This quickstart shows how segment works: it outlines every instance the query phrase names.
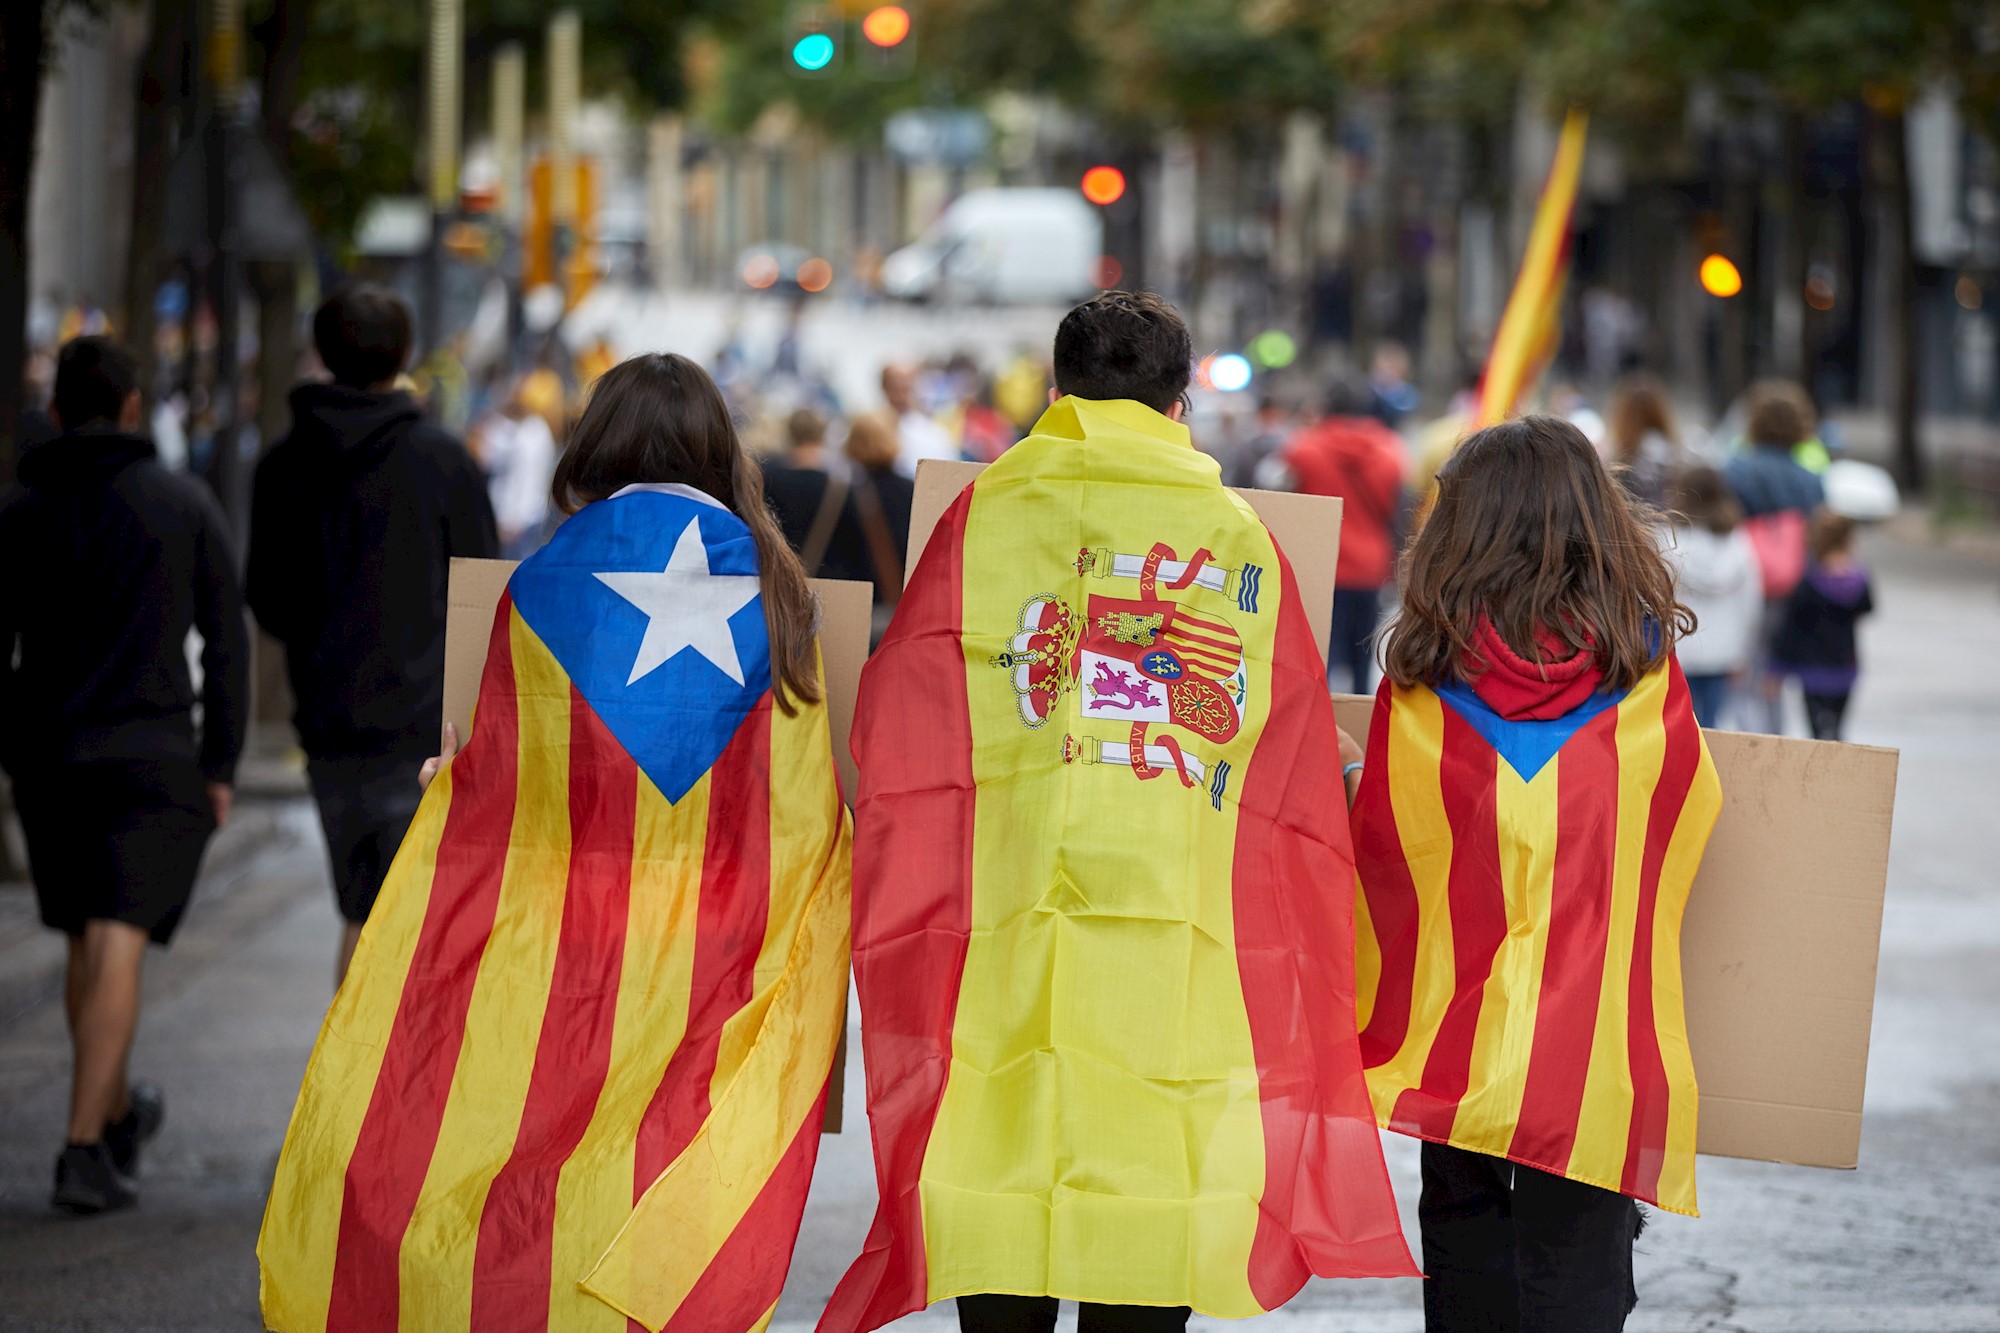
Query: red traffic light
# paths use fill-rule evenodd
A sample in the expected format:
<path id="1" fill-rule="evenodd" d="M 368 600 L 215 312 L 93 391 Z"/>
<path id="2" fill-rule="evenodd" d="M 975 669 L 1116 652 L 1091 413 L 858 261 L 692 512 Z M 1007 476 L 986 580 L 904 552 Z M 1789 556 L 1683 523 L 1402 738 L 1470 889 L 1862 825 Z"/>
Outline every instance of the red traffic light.
<path id="1" fill-rule="evenodd" d="M 897 46 L 906 40 L 911 30 L 911 16 L 905 8 L 897 5 L 886 5 L 871 9 L 861 21 L 862 34 L 867 41 L 876 47 L 889 48 Z"/>
<path id="2" fill-rule="evenodd" d="M 1110 205 L 1123 197 L 1126 190 L 1126 179 L 1124 173 L 1116 167 L 1105 165 L 1097 165 L 1084 172 L 1081 184 L 1081 192 L 1089 202 L 1102 206 Z"/>

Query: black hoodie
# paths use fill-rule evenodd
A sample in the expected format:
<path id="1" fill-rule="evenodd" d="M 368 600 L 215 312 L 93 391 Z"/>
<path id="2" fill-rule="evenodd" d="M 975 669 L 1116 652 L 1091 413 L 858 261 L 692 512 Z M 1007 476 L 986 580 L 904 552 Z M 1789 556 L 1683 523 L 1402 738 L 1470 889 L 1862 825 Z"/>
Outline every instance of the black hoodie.
<path id="1" fill-rule="evenodd" d="M 17 777 L 55 764 L 94 760 L 197 760 L 210 782 L 230 782 L 243 743 L 248 709 L 248 641 L 234 561 L 221 514 L 204 486 L 159 466 L 149 440 L 88 428 L 36 445 L 22 455 L 19 486 L 0 505 L 0 718 L 0 756 Z M 203 637 L 202 723 L 198 750 L 192 710 L 196 701 L 185 647 L 190 628 Z"/>
<path id="2" fill-rule="evenodd" d="M 293 428 L 261 461 L 255 479 L 247 588 L 249 602 L 262 627 L 285 645 L 298 731 L 309 756 L 420 758 L 435 752 L 441 712 L 449 561 L 454 557 L 491 558 L 497 554 L 497 534 L 483 476 L 459 441 L 424 420 L 415 400 L 402 392 L 374 393 L 337 385 L 305 384 L 291 392 Z"/>

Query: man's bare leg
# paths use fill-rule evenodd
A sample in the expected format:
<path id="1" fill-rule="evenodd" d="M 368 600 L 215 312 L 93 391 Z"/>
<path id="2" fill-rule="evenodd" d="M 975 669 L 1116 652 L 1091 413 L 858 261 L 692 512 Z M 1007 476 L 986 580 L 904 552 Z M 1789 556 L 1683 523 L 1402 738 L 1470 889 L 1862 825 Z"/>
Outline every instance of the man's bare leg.
<path id="1" fill-rule="evenodd" d="M 344 922 L 335 978 L 336 991 L 343 982 L 351 964 L 361 931 L 361 926 L 350 922 Z"/>
<path id="2" fill-rule="evenodd" d="M 95 1143 L 102 1139 L 105 1125 L 122 1115 L 128 1103 L 126 1066 L 138 1018 L 141 972 L 149 935 L 143 929 L 120 922 L 96 920 L 88 922 L 80 951 L 83 976 L 72 1019 L 74 1070 L 68 1137 L 71 1143 Z"/>

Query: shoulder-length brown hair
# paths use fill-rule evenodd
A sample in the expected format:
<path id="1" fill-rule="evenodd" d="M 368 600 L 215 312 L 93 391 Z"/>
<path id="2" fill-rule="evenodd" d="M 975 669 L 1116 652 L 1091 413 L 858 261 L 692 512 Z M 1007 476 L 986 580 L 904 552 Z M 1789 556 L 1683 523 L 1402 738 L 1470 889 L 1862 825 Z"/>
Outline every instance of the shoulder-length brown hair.
<path id="1" fill-rule="evenodd" d="M 1693 614 L 1674 600 L 1671 571 L 1648 529 L 1585 437 L 1566 420 L 1531 416 L 1489 427 L 1468 438 L 1439 474 L 1436 502 L 1406 551 L 1401 608 L 1385 637 L 1385 674 L 1398 685 L 1437 684 L 1476 675 L 1480 669 L 1473 642 L 1484 617 L 1512 649 L 1530 662 L 1564 659 L 1582 650 L 1593 653 L 1609 687 L 1629 687 L 1664 659 L 1676 638 L 1693 629 Z"/>
<path id="2" fill-rule="evenodd" d="M 1609 412 L 1608 432 L 1614 460 L 1629 465 L 1637 459 L 1642 442 L 1648 433 L 1657 433 L 1671 442 L 1677 442 L 1677 434 L 1664 385 L 1654 375 L 1634 373 L 1623 378 L 1615 388 Z"/>
<path id="3" fill-rule="evenodd" d="M 570 513 L 633 484 L 685 483 L 717 499 L 748 526 L 755 546 L 772 659 L 774 696 L 779 707 L 789 715 L 795 699 L 813 703 L 822 697 L 815 655 L 818 606 L 797 556 L 788 546 L 764 498 L 762 472 L 743 449 L 720 391 L 702 367 L 678 354 L 648 354 L 628 359 L 605 372 L 597 381 L 552 479 L 552 498 L 562 512 Z"/>

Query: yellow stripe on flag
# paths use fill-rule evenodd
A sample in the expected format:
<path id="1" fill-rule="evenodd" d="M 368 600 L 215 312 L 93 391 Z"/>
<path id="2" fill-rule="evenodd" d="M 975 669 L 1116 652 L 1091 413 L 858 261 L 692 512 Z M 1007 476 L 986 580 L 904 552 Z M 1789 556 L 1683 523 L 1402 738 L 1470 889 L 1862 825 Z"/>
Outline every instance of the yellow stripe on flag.
<path id="1" fill-rule="evenodd" d="M 383 893 L 363 930 L 345 982 L 334 1000 L 305 1076 L 302 1096 L 284 1145 L 257 1250 L 263 1263 L 262 1308 L 272 1325 L 293 1329 L 324 1329 L 328 1317 L 347 1165 L 357 1143 L 386 1048 L 374 1041 L 349 1039 L 345 1033 L 389 1033 L 428 909 L 439 844 L 448 819 L 452 789 L 451 767 L 446 764 L 426 794 L 385 883 L 423 887 L 423 891 Z"/>
<path id="2" fill-rule="evenodd" d="M 1629 1055 L 1629 987 L 1652 794 L 1660 780 L 1665 755 L 1664 692 L 1643 681 L 1619 704 L 1616 737 L 1619 791 L 1610 919 L 1595 1027 L 1575 1143 L 1566 1169 L 1569 1177 L 1616 1191 L 1620 1189 L 1629 1145 L 1633 1099 Z"/>
<path id="3" fill-rule="evenodd" d="M 568 872 L 570 833 L 568 803 L 570 684 L 562 670 L 516 610 L 511 613 L 509 634 L 520 706 L 518 788 L 511 841 L 493 925 L 468 1009 L 463 1043 L 431 1162 L 400 1251 L 400 1327 L 442 1333 L 469 1328 L 475 1252 L 487 1190 L 514 1148 L 532 1071 L 559 938 Z"/>
<path id="4" fill-rule="evenodd" d="M 1479 1151 L 1503 1153 L 1513 1137 L 1526 1088 L 1553 903 L 1558 794 L 1562 761 L 1559 755 L 1540 770 L 1532 782 L 1524 782 L 1509 762 L 1496 764 L 1495 795 L 1497 822 L 1502 829 L 1546 830 L 1546 837 L 1501 838 L 1501 876 L 1509 930 L 1498 949 L 1484 989 L 1471 1056 L 1468 1096 L 1459 1103 L 1451 1135 L 1453 1143 L 1476 1146 Z M 1528 997 L 1510 1011 L 1509 996 Z"/>
<path id="5" fill-rule="evenodd" d="M 1586 113 L 1572 109 L 1567 113 L 1558 140 L 1555 156 L 1535 213 L 1525 254 L 1488 355 L 1474 427 L 1484 427 L 1512 416 L 1523 393 L 1552 349 L 1568 260 L 1568 233 L 1581 169 L 1588 124 Z"/>
<path id="6" fill-rule="evenodd" d="M 1444 702 L 1428 688 L 1397 689 L 1396 707 L 1391 710 L 1387 772 L 1391 807 L 1419 909 L 1413 987 L 1405 1039 L 1395 1056 L 1367 1074 L 1378 1121 L 1387 1125 L 1404 1090 L 1420 1085 L 1430 1050 L 1455 990 L 1455 954 L 1448 910 L 1427 910 L 1428 905 L 1446 903 L 1454 836 L 1440 797 Z"/>
<path id="7" fill-rule="evenodd" d="M 592 1122 L 563 1170 L 558 1186 L 551 1268 L 551 1326 L 576 1333 L 624 1333 L 626 1316 L 584 1291 L 579 1283 L 632 1214 L 635 1191 L 635 1153 L 639 1125 L 685 1032 L 688 1018 L 711 782 L 705 773 L 677 804 L 669 803 L 643 770 L 638 775 L 631 885 L 610 1062 Z"/>
<path id="8" fill-rule="evenodd" d="M 1695 1073 L 1687 1041 L 1682 984 L 1680 929 L 1686 902 L 1686 887 L 1695 877 L 1705 845 L 1721 807 L 1721 787 L 1704 739 L 1698 770 L 1668 847 L 1661 876 L 1662 896 L 1657 909 L 1653 958 L 1653 1015 L 1667 1084 L 1671 1091 L 1664 1158 L 1656 1192 L 1663 1206 L 1694 1212 L 1696 1208 L 1694 1169 L 1698 1104 Z M 1682 887 L 1669 899 L 1666 890 L 1669 885 Z"/>
<path id="9" fill-rule="evenodd" d="M 843 820 L 842 832 L 822 868 L 765 1009 L 765 1022 L 735 1078 L 687 1148 L 647 1191 L 583 1285 L 589 1293 L 651 1328 L 661 1327 L 682 1303 L 752 1205 L 817 1104 L 837 1044 L 847 975 L 850 905 L 843 887 L 851 848 Z"/>

